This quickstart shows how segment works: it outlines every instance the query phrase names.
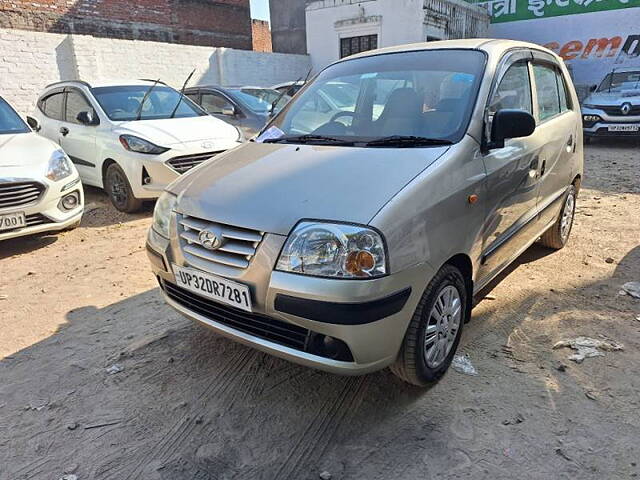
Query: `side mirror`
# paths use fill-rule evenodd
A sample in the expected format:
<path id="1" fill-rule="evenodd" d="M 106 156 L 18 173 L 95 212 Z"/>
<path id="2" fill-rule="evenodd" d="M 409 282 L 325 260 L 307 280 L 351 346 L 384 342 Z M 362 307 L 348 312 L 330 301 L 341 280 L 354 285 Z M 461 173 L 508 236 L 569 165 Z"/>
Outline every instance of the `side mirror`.
<path id="1" fill-rule="evenodd" d="M 589 87 L 589 91 L 591 92 L 595 92 L 597 88 L 597 85 L 592 85 Z"/>
<path id="2" fill-rule="evenodd" d="M 529 136 L 536 130 L 536 122 L 533 116 L 529 113 L 523 110 L 503 109 L 496 112 L 493 118 L 491 133 L 491 138 L 488 147 L 490 149 L 499 148 L 503 148 L 507 139 L 525 137 Z"/>
<path id="3" fill-rule="evenodd" d="M 222 109 L 222 114 L 228 116 L 235 116 L 236 114 L 236 110 L 234 106 L 227 106 Z"/>
<path id="4" fill-rule="evenodd" d="M 33 131 L 38 132 L 42 129 L 39 123 L 39 122 L 36 118 L 29 116 L 26 117 L 27 123 Z"/>
<path id="5" fill-rule="evenodd" d="M 93 126 L 98 124 L 96 121 L 97 119 L 92 112 L 87 111 L 83 111 L 77 114 L 76 120 L 80 123 L 87 126 Z"/>

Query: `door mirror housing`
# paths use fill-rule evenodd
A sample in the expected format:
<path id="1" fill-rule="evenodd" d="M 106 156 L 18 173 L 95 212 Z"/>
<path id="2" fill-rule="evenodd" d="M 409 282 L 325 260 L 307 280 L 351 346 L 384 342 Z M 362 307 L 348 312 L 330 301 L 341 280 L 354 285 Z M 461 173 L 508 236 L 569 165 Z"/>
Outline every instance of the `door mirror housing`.
<path id="1" fill-rule="evenodd" d="M 493 118 L 490 141 L 487 149 L 504 148 L 506 139 L 526 137 L 534 133 L 536 126 L 536 122 L 533 116 L 529 113 L 523 110 L 507 109 L 503 109 L 496 112 Z"/>
<path id="2" fill-rule="evenodd" d="M 26 119 L 27 123 L 33 131 L 38 132 L 41 130 L 41 126 L 36 118 L 27 115 Z"/>
<path id="3" fill-rule="evenodd" d="M 589 87 L 589 91 L 591 92 L 595 92 L 597 89 L 597 85 L 594 84 Z"/>
<path id="4" fill-rule="evenodd" d="M 95 116 L 93 112 L 85 111 L 83 111 L 77 114 L 76 120 L 82 124 L 88 126 L 94 126 L 99 124 L 97 117 Z"/>
<path id="5" fill-rule="evenodd" d="M 235 116 L 236 114 L 236 110 L 234 106 L 227 106 L 222 109 L 222 114 L 228 116 Z"/>

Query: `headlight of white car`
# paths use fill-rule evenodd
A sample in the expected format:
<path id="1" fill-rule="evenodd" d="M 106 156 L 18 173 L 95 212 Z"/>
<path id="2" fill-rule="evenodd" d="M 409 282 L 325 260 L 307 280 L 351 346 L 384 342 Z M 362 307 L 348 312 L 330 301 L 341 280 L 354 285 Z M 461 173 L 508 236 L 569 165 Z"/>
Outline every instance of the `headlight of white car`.
<path id="1" fill-rule="evenodd" d="M 277 270 L 315 276 L 339 278 L 359 278 L 363 279 L 383 276 L 387 274 L 385 246 L 382 236 L 375 230 L 362 226 L 305 221 L 298 224 L 286 242 L 277 264 Z"/>
<path id="2" fill-rule="evenodd" d="M 170 236 L 169 229 L 171 214 L 174 209 L 177 202 L 177 197 L 169 192 L 164 192 L 157 201 L 155 206 L 153 218 L 153 227 L 156 232 L 167 238 Z"/>
<path id="3" fill-rule="evenodd" d="M 50 180 L 56 182 L 68 177 L 72 175 L 73 169 L 71 162 L 63 150 L 57 150 L 53 152 L 47 167 L 46 177 Z"/>
<path id="4" fill-rule="evenodd" d="M 137 153 L 147 154 L 151 154 L 158 155 L 166 152 L 170 149 L 156 145 L 144 139 L 135 136 L 129 135 L 121 135 L 119 138 L 122 145 L 125 149 Z"/>

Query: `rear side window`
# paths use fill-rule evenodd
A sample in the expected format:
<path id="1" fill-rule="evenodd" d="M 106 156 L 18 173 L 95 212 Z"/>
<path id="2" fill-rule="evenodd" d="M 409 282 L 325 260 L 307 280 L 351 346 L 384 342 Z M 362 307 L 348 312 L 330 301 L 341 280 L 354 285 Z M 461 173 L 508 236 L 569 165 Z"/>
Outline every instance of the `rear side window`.
<path id="1" fill-rule="evenodd" d="M 532 104 L 531 89 L 528 66 L 526 62 L 522 61 L 514 64 L 507 70 L 496 90 L 489 105 L 489 113 L 493 116 L 498 110 L 507 109 L 517 109 L 532 113 Z"/>
<path id="2" fill-rule="evenodd" d="M 556 71 L 553 67 L 540 64 L 534 64 L 533 67 L 537 93 L 537 99 L 539 111 L 538 120 L 542 122 L 552 117 L 557 115 L 561 112 L 560 97 L 558 90 L 558 83 Z M 566 104 L 566 95 L 565 102 Z"/>
<path id="3" fill-rule="evenodd" d="M 230 102 L 224 98 L 216 94 L 208 93 L 204 93 L 202 96 L 202 100 L 201 105 L 208 113 L 215 114 L 223 114 L 223 109 L 229 109 L 233 108 Z"/>
<path id="4" fill-rule="evenodd" d="M 94 110 L 83 95 L 78 92 L 70 91 L 67 96 L 66 121 L 72 123 L 81 124 L 77 119 L 78 114 L 82 112 L 90 112 L 95 116 Z"/>
<path id="5" fill-rule="evenodd" d="M 41 108 L 44 114 L 48 117 L 57 120 L 63 120 L 63 111 L 64 93 L 58 93 L 47 97 L 43 99 Z"/>

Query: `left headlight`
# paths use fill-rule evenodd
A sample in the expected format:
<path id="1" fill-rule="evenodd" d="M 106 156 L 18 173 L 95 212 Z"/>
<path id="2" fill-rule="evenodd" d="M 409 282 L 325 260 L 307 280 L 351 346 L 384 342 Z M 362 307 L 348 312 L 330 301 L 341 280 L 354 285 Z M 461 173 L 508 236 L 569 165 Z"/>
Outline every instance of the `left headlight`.
<path id="1" fill-rule="evenodd" d="M 298 224 L 285 243 L 276 267 L 277 270 L 315 276 L 338 278 L 358 278 L 362 279 L 380 277 L 387 274 L 386 257 L 384 241 L 381 235 L 376 231 L 366 227 L 347 224 L 337 224 L 305 221 Z"/>
<path id="2" fill-rule="evenodd" d="M 166 152 L 170 149 L 156 145 L 148 141 L 138 137 L 130 135 L 121 135 L 119 138 L 120 142 L 125 149 L 137 153 L 147 154 L 151 154 L 158 155 Z"/>
<path id="3" fill-rule="evenodd" d="M 49 180 L 56 182 L 73 175 L 73 168 L 69 159 L 63 150 L 55 150 L 53 153 L 49 161 L 47 169 L 46 176 Z"/>
<path id="4" fill-rule="evenodd" d="M 164 192 L 157 201 L 155 207 L 153 217 L 153 227 L 156 232 L 169 239 L 170 234 L 169 229 L 171 214 L 175 207 L 177 202 L 177 197 L 169 192 Z"/>

